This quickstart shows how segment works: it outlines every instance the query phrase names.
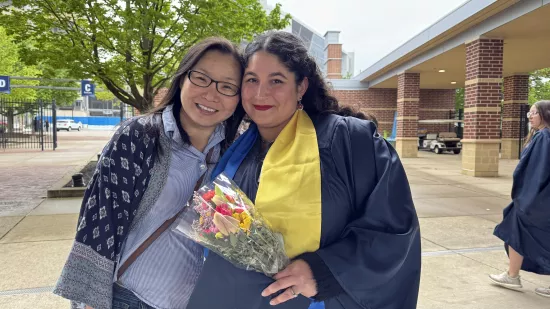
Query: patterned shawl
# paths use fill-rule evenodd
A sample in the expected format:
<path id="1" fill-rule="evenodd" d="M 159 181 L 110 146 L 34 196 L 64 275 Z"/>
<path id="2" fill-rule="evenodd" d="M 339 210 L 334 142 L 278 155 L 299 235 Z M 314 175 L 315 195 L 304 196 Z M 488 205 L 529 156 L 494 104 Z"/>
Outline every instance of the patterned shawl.
<path id="1" fill-rule="evenodd" d="M 163 133 L 161 115 L 156 114 L 131 119 L 122 125 L 104 148 L 93 177 L 90 181 L 82 203 L 75 241 L 54 293 L 77 302 L 85 303 L 96 309 L 110 308 L 112 296 L 112 281 L 116 264 L 125 238 L 138 212 L 138 208 L 146 190 L 152 173 L 153 164 L 158 154 L 159 138 L 166 138 Z"/>

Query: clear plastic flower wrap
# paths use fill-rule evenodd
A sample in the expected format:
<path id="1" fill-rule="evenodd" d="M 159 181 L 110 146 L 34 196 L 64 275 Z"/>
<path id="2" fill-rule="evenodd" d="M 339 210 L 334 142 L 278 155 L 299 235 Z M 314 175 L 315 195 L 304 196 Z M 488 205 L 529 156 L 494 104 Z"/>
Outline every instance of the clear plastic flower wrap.
<path id="1" fill-rule="evenodd" d="M 251 270 L 263 273 L 268 276 L 272 276 L 286 267 L 289 263 L 289 259 L 286 255 L 282 235 L 273 231 L 268 223 L 255 208 L 254 204 L 250 200 L 234 182 L 222 173 L 210 183 L 204 186 L 194 193 L 193 197 L 184 210 L 179 218 L 179 222 L 175 230 L 221 256 L 237 267 L 247 270 Z"/>

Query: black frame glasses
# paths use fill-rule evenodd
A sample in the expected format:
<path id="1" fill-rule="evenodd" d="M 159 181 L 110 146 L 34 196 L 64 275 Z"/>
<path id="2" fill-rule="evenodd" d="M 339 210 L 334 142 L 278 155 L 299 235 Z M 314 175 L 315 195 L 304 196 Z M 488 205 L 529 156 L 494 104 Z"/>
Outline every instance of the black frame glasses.
<path id="1" fill-rule="evenodd" d="M 217 81 L 213 79 L 207 75 L 201 72 L 193 70 L 190 70 L 187 74 L 188 79 L 192 84 L 202 88 L 208 88 L 212 83 L 216 83 L 216 90 L 221 94 L 225 96 L 232 97 L 238 95 L 240 92 L 240 87 L 231 83 L 227 82 Z M 222 89 L 220 91 L 220 84 Z"/>

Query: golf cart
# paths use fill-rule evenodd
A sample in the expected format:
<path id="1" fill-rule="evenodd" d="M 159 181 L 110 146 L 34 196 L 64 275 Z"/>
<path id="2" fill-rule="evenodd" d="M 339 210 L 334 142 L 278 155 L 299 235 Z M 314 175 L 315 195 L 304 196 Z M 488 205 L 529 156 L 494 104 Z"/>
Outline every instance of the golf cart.
<path id="1" fill-rule="evenodd" d="M 428 133 L 425 138 L 420 141 L 422 143 L 419 147 L 419 149 L 431 151 L 435 152 L 436 154 L 440 154 L 446 151 L 451 151 L 455 154 L 460 154 L 462 147 L 461 139 L 457 137 L 456 133 L 452 132 L 441 132 L 439 133 Z"/>
<path id="2" fill-rule="evenodd" d="M 440 132 L 438 133 L 428 132 L 424 129 L 418 132 L 419 139 L 419 143 L 418 150 L 434 151 L 437 155 L 447 151 L 451 151 L 455 154 L 460 154 L 462 147 L 461 138 L 459 138 L 455 132 Z M 447 119 L 443 119 L 439 120 L 420 120 L 418 124 L 448 124 L 456 126 L 460 126 L 463 120 Z"/>

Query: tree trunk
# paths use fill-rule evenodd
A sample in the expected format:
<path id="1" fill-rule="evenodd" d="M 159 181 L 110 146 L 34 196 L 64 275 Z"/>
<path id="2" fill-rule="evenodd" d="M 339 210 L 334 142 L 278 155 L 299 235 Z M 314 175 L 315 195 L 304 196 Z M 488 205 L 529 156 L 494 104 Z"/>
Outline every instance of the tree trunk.
<path id="1" fill-rule="evenodd" d="M 13 133 L 14 131 L 14 112 L 12 108 L 9 108 L 8 111 L 7 115 L 8 125 L 7 132 Z"/>
<path id="2" fill-rule="evenodd" d="M 151 99 L 150 101 L 142 97 L 142 99 L 141 100 L 137 100 L 137 106 L 136 106 L 140 112 L 142 114 L 147 112 L 153 108 L 154 106 L 154 105 Z"/>

